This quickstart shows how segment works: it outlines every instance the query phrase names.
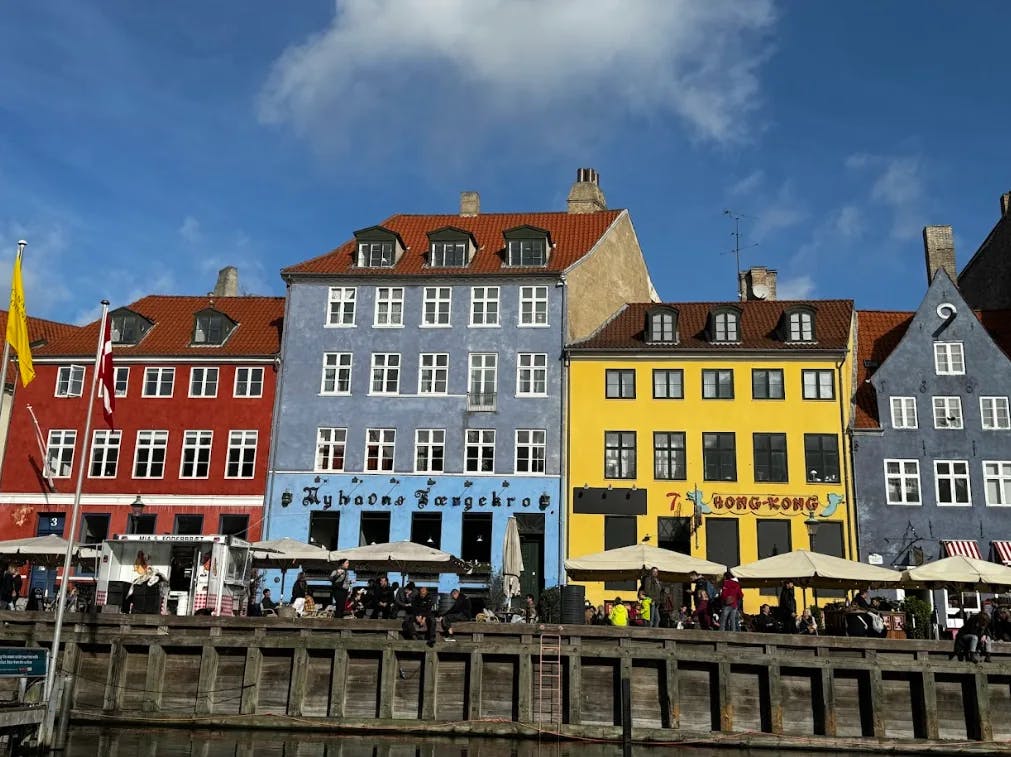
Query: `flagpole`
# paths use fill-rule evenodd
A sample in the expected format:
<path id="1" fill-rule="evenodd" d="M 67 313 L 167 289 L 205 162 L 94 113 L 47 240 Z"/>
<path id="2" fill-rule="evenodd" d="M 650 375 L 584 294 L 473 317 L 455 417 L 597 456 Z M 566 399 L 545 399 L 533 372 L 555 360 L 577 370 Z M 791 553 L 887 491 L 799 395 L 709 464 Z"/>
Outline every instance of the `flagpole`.
<path id="1" fill-rule="evenodd" d="M 60 645 L 60 641 L 74 548 L 75 537 L 79 515 L 84 473 L 89 461 L 90 439 L 92 416 L 98 382 L 99 367 L 103 351 L 105 335 L 105 326 L 108 315 L 109 300 L 101 300 L 102 315 L 98 332 L 93 381 L 88 396 L 84 438 L 82 449 L 85 453 L 82 457 L 78 472 L 63 570 L 63 577 L 58 595 L 55 624 L 52 643 L 49 668 L 45 682 L 43 699 L 49 708 L 55 705 L 51 700 L 54 685 Z"/>
<path id="2" fill-rule="evenodd" d="M 10 343 L 5 334 L 2 356 L 0 360 L 0 365 L 2 365 L 2 384 L 5 385 L 6 381 L 10 357 Z M 19 240 L 17 244 L 18 248 L 15 258 L 22 258 L 24 249 L 28 244 L 25 240 Z M 11 397 L 11 416 L 13 413 L 13 399 L 18 382 L 18 378 L 16 375 L 13 382 L 13 387 Z M 0 466 L 1 468 L 6 457 L 7 445 L 5 441 L 0 459 Z M 9 320 L 12 314 L 8 308 L 7 319 Z M 8 430 L 11 421 L 8 418 Z"/>

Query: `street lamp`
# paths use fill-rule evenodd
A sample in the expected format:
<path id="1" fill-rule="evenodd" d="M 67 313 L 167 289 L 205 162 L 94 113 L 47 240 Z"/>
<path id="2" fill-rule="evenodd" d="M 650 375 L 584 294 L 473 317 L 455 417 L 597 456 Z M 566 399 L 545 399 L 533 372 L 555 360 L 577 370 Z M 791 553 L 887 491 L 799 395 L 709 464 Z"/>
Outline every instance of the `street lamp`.
<path id="1" fill-rule="evenodd" d="M 804 522 L 809 538 L 809 543 L 812 551 L 813 551 L 814 541 L 817 531 L 820 526 L 820 522 L 815 517 L 812 511 L 805 520 Z"/>
<path id="2" fill-rule="evenodd" d="M 144 510 L 146 506 L 139 494 L 130 505 L 131 513 L 129 521 L 128 533 L 133 534 L 139 533 L 140 518 L 143 514 Z"/>

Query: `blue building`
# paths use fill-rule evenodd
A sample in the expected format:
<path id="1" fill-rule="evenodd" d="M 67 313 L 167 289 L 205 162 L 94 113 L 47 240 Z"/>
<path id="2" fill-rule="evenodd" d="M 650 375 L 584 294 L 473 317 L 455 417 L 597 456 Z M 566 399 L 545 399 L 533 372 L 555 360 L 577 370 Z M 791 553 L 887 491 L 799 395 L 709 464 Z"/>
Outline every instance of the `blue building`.
<path id="1" fill-rule="evenodd" d="M 1008 401 L 1011 388 L 1011 311 L 972 311 L 954 283 L 954 254 L 949 227 L 929 227 L 924 231 L 930 287 L 915 313 L 858 311 L 856 405 L 852 438 L 859 548 L 862 559 L 896 569 L 956 554 L 1008 563 L 1011 559 L 1011 420 Z M 933 597 L 941 627 L 957 626 L 959 610 L 979 610 L 978 594 L 937 591 Z"/>
<path id="2" fill-rule="evenodd" d="M 404 540 L 435 546 L 476 565 L 472 574 L 460 580 L 478 594 L 501 564 L 506 520 L 517 518 L 525 566 L 522 589 L 533 593 L 559 582 L 564 542 L 565 408 L 563 349 L 568 342 L 586 337 L 627 300 L 656 297 L 627 210 L 608 210 L 594 170 L 580 169 L 565 212 L 482 214 L 477 193 L 463 192 L 459 215 L 396 215 L 360 231 L 335 250 L 281 271 L 288 289 L 267 501 L 267 536 L 307 540 L 331 549 Z M 439 589 L 455 586 L 457 578 L 444 575 Z"/>

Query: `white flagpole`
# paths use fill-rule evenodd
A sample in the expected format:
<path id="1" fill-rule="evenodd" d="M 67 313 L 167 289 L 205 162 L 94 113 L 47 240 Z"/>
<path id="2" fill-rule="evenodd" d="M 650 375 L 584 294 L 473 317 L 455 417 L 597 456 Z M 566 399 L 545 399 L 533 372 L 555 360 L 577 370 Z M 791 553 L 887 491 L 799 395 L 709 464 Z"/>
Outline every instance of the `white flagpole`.
<path id="1" fill-rule="evenodd" d="M 90 440 L 92 416 L 98 382 L 99 367 L 103 352 L 106 320 L 108 316 L 109 300 L 102 300 L 102 315 L 99 327 L 98 340 L 94 365 L 94 377 L 88 396 L 86 419 L 82 449 L 84 453 L 79 466 L 63 569 L 63 575 L 57 600 L 56 617 L 51 650 L 50 662 L 45 683 L 43 699 L 49 708 L 56 705 L 51 700 L 53 690 L 60 647 L 60 640 L 71 569 L 85 468 L 88 466 L 90 457 Z"/>
<path id="2" fill-rule="evenodd" d="M 5 332 L 2 356 L 0 359 L 0 366 L 2 366 L 2 378 L 0 378 L 0 391 L 6 382 L 10 356 L 10 350 L 11 346 Z M 24 249 L 27 245 L 27 241 L 21 240 L 18 243 L 17 258 L 22 258 Z M 18 383 L 18 376 L 16 376 L 13 382 L 11 412 L 13 412 L 13 397 L 16 392 L 16 388 Z M 6 456 L 7 445 L 5 443 L 0 460 L 1 467 Z M 10 319 L 10 311 L 8 308 L 7 318 Z"/>
<path id="3" fill-rule="evenodd" d="M 37 442 L 40 448 L 40 452 L 42 465 L 42 473 L 49 486 L 51 491 L 55 491 L 54 474 L 49 464 L 47 452 L 47 447 L 45 439 L 42 434 L 37 418 L 31 405 L 27 403 L 26 408 L 32 420 L 36 433 Z"/>

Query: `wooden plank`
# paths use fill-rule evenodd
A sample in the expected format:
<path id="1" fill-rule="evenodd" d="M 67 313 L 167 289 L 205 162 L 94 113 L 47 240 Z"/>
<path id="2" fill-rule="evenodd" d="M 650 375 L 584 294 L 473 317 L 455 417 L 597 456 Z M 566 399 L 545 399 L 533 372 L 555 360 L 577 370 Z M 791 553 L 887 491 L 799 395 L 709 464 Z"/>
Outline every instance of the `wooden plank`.
<path id="1" fill-rule="evenodd" d="M 664 682 L 666 698 L 666 705 L 667 721 L 664 725 L 665 728 L 679 730 L 681 717 L 679 669 L 678 661 L 672 657 L 666 660 Z"/>
<path id="2" fill-rule="evenodd" d="M 837 733 L 835 686 L 833 669 L 829 667 L 820 668 L 817 684 L 819 693 L 817 705 L 815 709 L 815 734 L 834 738 Z"/>
<path id="3" fill-rule="evenodd" d="M 116 712 L 120 709 L 123 687 L 122 679 L 126 666 L 128 653 L 122 641 L 114 641 L 110 647 L 109 658 L 109 665 L 103 700 L 102 711 L 106 713 Z"/>
<path id="4" fill-rule="evenodd" d="M 424 677 L 422 693 L 422 719 L 430 721 L 436 719 L 438 690 L 438 666 L 439 660 L 437 652 L 430 648 L 425 652 L 424 665 Z"/>
<path id="5" fill-rule="evenodd" d="M 329 717 L 334 718 L 343 718 L 345 711 L 345 699 L 348 658 L 346 649 L 341 648 L 334 651 L 333 658 L 329 710 Z"/>
<path id="6" fill-rule="evenodd" d="M 881 670 L 878 666 L 868 671 L 866 679 L 867 685 L 866 709 L 862 709 L 862 721 L 865 736 L 873 736 L 877 738 L 885 738 L 885 724 L 883 714 L 886 703 Z"/>
<path id="7" fill-rule="evenodd" d="M 195 709 L 196 714 L 212 714 L 214 710 L 214 693 L 216 686 L 218 667 L 218 651 L 213 647 L 204 645 L 202 652 L 198 679 Z"/>
<path id="8" fill-rule="evenodd" d="M 293 651 L 291 674 L 288 692 L 286 712 L 289 716 L 301 716 L 303 712 L 303 707 L 308 669 L 308 650 L 303 646 L 297 646 Z"/>
<path id="9" fill-rule="evenodd" d="M 483 654 L 475 649 L 470 655 L 468 660 L 466 701 L 465 705 L 468 720 L 476 720 L 481 718 L 481 695 L 483 683 Z"/>
<path id="10" fill-rule="evenodd" d="M 731 666 L 729 660 L 724 660 L 718 663 L 717 673 L 718 677 L 717 686 L 717 704 L 719 716 L 718 722 L 714 723 L 714 729 L 727 733 L 732 732 L 734 719 L 731 680 Z"/>
<path id="11" fill-rule="evenodd" d="M 568 708 L 566 715 L 568 724 L 579 725 L 582 721 L 582 670 L 581 657 L 577 648 L 575 653 L 567 656 L 567 672 Z"/>
<path id="12" fill-rule="evenodd" d="M 934 670 L 929 668 L 921 672 L 917 680 L 918 686 L 914 696 L 914 704 L 913 708 L 915 732 L 915 738 L 939 739 L 938 707 L 935 676 Z"/>
<path id="13" fill-rule="evenodd" d="M 987 673 L 983 671 L 977 671 L 974 676 L 975 721 L 973 725 L 973 732 L 970 737 L 982 741 L 993 741 L 993 726 L 990 715 L 990 709 L 989 686 Z"/>
<path id="14" fill-rule="evenodd" d="M 398 670 L 394 650 L 388 647 L 383 651 L 380 663 L 379 690 L 378 696 L 379 702 L 379 718 L 384 719 L 393 719 L 393 703 Z"/>
<path id="15" fill-rule="evenodd" d="M 762 708 L 767 710 L 767 717 L 763 715 L 763 729 L 774 734 L 783 734 L 783 692 L 781 670 L 779 664 L 770 664 L 767 671 L 765 693 L 765 701 Z"/>
<path id="16" fill-rule="evenodd" d="M 256 647 L 248 647 L 246 651 L 245 662 L 242 683 L 242 689 L 240 709 L 240 714 L 256 714 L 259 696 L 259 689 L 262 665 L 262 651 Z"/>
<path id="17" fill-rule="evenodd" d="M 529 652 L 524 653 L 520 652 L 518 666 L 518 720 L 522 723 L 531 723 L 533 719 L 532 697 L 533 693 L 533 666 L 531 656 Z"/>

